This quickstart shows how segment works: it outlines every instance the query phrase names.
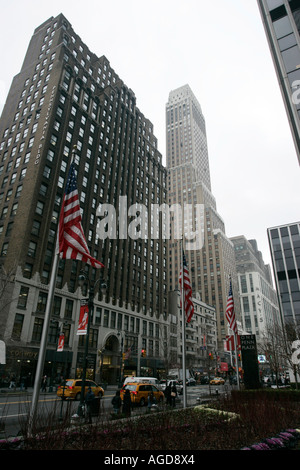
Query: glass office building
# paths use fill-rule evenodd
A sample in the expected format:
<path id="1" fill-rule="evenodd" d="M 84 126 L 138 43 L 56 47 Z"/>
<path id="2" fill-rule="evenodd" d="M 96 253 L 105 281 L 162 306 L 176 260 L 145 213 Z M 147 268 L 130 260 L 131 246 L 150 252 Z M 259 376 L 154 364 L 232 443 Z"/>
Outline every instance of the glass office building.
<path id="1" fill-rule="evenodd" d="M 300 4 L 299 0 L 257 0 L 273 60 L 274 65 L 289 121 L 299 162 L 300 164 L 300 40 L 299 36 L 300 28 Z"/>
<path id="2" fill-rule="evenodd" d="M 297 325 L 300 321 L 300 222 L 288 224 L 268 229 L 268 236 L 270 247 L 275 280 L 279 299 L 279 303 L 283 322 L 288 323 L 294 322 Z"/>

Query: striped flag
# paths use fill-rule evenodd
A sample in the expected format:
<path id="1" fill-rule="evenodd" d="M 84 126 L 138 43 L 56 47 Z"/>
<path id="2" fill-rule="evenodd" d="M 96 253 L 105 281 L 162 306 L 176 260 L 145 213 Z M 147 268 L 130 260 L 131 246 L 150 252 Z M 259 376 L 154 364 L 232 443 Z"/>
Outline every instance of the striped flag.
<path id="1" fill-rule="evenodd" d="M 183 277 L 184 283 L 183 281 L 184 303 L 184 307 L 186 318 L 187 323 L 189 323 L 190 322 L 194 312 L 194 305 L 192 299 L 192 290 L 188 270 L 184 253 L 183 254 Z M 182 268 L 181 270 L 179 280 L 180 285 L 182 290 Z"/>
<path id="2" fill-rule="evenodd" d="M 80 209 L 74 162 L 72 162 L 70 168 L 68 178 L 59 220 L 58 254 L 59 253 L 61 259 L 69 259 L 80 260 L 96 268 L 104 267 L 104 265 L 91 256 L 87 245 L 82 226 Z"/>
<path id="3" fill-rule="evenodd" d="M 237 335 L 238 333 L 237 328 L 236 317 L 235 319 L 234 305 L 232 289 L 232 284 L 230 279 L 230 285 L 227 303 L 226 311 L 225 315 L 227 320 L 229 324 L 229 328 L 233 330 L 234 334 Z"/>

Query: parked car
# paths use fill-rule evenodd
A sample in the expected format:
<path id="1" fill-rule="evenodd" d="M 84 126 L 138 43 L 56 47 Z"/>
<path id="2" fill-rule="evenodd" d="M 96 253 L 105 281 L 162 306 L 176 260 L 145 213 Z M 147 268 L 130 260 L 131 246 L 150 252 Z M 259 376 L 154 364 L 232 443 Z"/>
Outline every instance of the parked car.
<path id="1" fill-rule="evenodd" d="M 67 399 L 67 398 L 76 400 L 80 400 L 81 395 L 82 383 L 82 379 L 67 379 L 64 385 L 59 386 L 57 390 L 57 396 L 63 399 Z M 87 380 L 85 382 L 85 396 L 90 386 L 96 397 L 102 398 L 104 394 L 103 388 L 94 382 L 95 381 Z"/>
<path id="2" fill-rule="evenodd" d="M 213 385 L 220 385 L 225 383 L 225 380 L 223 378 L 219 377 L 216 377 L 210 381 L 210 384 Z"/>
<path id="3" fill-rule="evenodd" d="M 201 376 L 200 380 L 200 384 L 209 384 L 210 381 L 208 376 Z"/>
<path id="4" fill-rule="evenodd" d="M 164 391 L 167 385 L 167 380 L 165 379 L 161 379 L 163 380 L 160 380 L 159 384 L 162 391 Z"/>
<path id="5" fill-rule="evenodd" d="M 122 401 L 126 389 L 130 391 L 131 398 L 132 404 L 140 404 L 140 406 L 144 406 L 148 401 L 148 397 L 152 391 L 153 393 L 157 404 L 164 401 L 164 393 L 156 386 L 152 384 L 140 383 L 134 382 L 132 383 L 128 383 L 121 388 L 120 394 Z"/>
<path id="6" fill-rule="evenodd" d="M 195 386 L 196 384 L 196 380 L 194 378 L 190 378 L 186 380 L 186 385 L 189 386 Z"/>

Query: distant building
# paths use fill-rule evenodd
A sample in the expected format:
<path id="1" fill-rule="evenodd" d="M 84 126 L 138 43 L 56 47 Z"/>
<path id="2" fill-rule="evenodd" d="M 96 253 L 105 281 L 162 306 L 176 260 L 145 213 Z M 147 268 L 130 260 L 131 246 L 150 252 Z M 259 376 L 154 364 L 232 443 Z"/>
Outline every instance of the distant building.
<path id="1" fill-rule="evenodd" d="M 226 337 L 228 332 L 228 325 L 225 314 L 229 289 L 229 279 L 232 278 L 233 290 L 237 292 L 237 284 L 233 244 L 226 235 L 224 222 L 217 210 L 215 198 L 212 194 L 206 133 L 205 120 L 199 103 L 188 84 L 170 92 L 168 102 L 166 106 L 166 127 L 169 206 L 179 205 L 182 210 L 181 216 L 171 218 L 171 234 L 169 246 L 170 266 L 169 274 L 171 291 L 179 289 L 179 275 L 181 267 L 181 240 L 176 237 L 176 230 L 184 235 L 185 254 L 189 270 L 192 287 L 193 296 L 200 299 L 206 304 L 214 307 L 216 311 L 218 346 L 219 351 L 223 350 L 223 341 Z M 239 304 L 236 308 L 236 315 L 239 319 Z M 196 235 L 192 241 L 192 234 Z M 189 210 L 184 209 L 188 206 Z"/>
<path id="2" fill-rule="evenodd" d="M 300 39 L 299 35 L 300 31 L 300 5 L 299 0 L 257 0 L 270 49 L 282 96 L 285 106 L 299 162 L 300 164 Z"/>
<path id="3" fill-rule="evenodd" d="M 300 324 L 300 222 L 297 222 L 268 228 L 268 237 L 272 259 L 273 269 L 279 299 L 279 305 L 283 323 L 288 323 L 299 326 Z"/>
<path id="4" fill-rule="evenodd" d="M 236 263 L 236 269 L 238 277 L 239 289 L 239 298 L 241 306 L 241 321 L 244 334 L 255 334 L 257 339 L 262 339 L 263 335 L 267 333 L 268 328 L 280 320 L 279 310 L 276 291 L 273 286 L 270 267 L 264 263 L 261 252 L 258 249 L 256 240 L 248 240 L 243 236 L 230 237 L 234 246 Z"/>
<path id="5" fill-rule="evenodd" d="M 197 372 L 201 372 L 207 370 L 211 354 L 215 357 L 218 350 L 217 335 L 217 325 L 215 308 L 201 301 L 198 295 L 192 298 L 194 305 L 194 313 L 190 323 L 186 323 L 185 329 L 186 335 L 186 348 L 185 352 L 186 364 L 186 368 Z M 182 311 L 180 303 L 180 291 L 172 291 L 169 295 L 170 317 L 170 368 L 182 367 L 182 333 L 183 329 L 182 320 Z"/>

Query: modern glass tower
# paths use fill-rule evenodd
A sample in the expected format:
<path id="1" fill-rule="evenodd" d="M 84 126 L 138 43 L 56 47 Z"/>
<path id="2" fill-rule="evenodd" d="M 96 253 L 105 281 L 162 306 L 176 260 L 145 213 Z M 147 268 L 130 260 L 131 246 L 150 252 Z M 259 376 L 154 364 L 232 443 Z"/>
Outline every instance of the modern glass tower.
<path id="1" fill-rule="evenodd" d="M 181 209 L 181 219 L 171 220 L 171 236 L 169 249 L 170 261 L 170 290 L 180 289 L 178 281 L 181 264 L 181 241 L 177 235 L 182 234 L 184 247 L 191 278 L 193 294 L 209 305 L 215 307 L 216 311 L 219 352 L 223 350 L 223 340 L 227 334 L 227 323 L 225 315 L 229 286 L 229 278 L 232 277 L 234 294 L 238 294 L 233 243 L 226 237 L 224 222 L 217 211 L 215 199 L 211 190 L 211 185 L 205 121 L 200 105 L 188 84 L 169 93 L 169 98 L 166 108 L 166 130 L 167 164 L 169 176 L 169 205 L 178 204 Z M 236 296 L 236 314 L 239 319 L 239 302 Z M 195 244 L 190 243 L 193 233 Z M 184 211 L 185 204 L 189 206 L 188 211 Z"/>
<path id="2" fill-rule="evenodd" d="M 290 323 L 299 326 L 300 322 L 300 223 L 298 222 L 270 228 L 267 230 L 272 259 L 273 269 L 279 300 L 279 304 L 283 323 Z"/>
<path id="3" fill-rule="evenodd" d="M 298 158 L 300 165 L 300 35 L 300 5 L 299 0 L 257 0 L 270 49 L 274 65 L 287 114 Z"/>

